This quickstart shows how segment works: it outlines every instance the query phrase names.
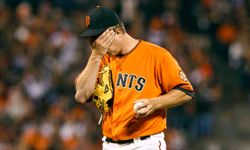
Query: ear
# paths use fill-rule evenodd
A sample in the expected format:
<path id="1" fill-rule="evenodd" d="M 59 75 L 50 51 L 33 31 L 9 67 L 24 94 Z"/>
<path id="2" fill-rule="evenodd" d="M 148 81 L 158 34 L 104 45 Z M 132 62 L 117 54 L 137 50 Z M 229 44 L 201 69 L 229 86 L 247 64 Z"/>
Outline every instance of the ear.
<path id="1" fill-rule="evenodd" d="M 124 34 L 123 30 L 120 28 L 116 28 L 115 31 L 117 34 Z"/>

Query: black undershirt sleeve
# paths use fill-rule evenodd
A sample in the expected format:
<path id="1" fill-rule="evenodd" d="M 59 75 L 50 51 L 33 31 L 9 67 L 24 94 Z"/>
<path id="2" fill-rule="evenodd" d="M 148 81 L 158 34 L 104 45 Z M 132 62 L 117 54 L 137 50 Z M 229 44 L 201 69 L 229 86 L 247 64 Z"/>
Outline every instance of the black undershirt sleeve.
<path id="1" fill-rule="evenodd" d="M 190 91 L 180 87 L 181 86 L 177 86 L 174 88 L 172 89 L 176 89 L 179 90 L 185 93 L 193 98 L 194 98 L 194 92 L 192 91 Z"/>

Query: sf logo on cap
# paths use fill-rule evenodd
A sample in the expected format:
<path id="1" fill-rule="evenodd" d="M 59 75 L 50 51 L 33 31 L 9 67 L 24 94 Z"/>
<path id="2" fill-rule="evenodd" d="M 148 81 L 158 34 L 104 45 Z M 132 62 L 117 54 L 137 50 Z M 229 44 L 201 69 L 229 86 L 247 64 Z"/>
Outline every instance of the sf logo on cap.
<path id="1" fill-rule="evenodd" d="M 90 24 L 90 17 L 88 16 L 86 16 L 85 20 L 85 24 L 88 28 Z"/>

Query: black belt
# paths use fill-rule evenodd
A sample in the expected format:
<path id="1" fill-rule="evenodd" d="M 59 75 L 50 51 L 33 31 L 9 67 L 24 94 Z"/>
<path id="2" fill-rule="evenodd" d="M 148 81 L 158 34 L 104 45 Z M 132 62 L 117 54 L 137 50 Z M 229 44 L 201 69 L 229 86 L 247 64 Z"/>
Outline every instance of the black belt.
<path id="1" fill-rule="evenodd" d="M 122 140 L 114 140 L 110 138 L 107 137 L 106 140 L 106 142 L 114 143 L 121 144 L 127 144 L 135 142 L 134 141 L 134 139 Z M 143 136 L 138 138 L 141 140 L 144 140 L 149 137 L 151 136 Z"/>

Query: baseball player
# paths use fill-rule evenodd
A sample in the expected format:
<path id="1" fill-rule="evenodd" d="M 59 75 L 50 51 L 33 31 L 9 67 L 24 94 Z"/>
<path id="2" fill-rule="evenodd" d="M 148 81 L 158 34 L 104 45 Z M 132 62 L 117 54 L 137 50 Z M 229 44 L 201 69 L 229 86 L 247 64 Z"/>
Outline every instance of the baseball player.
<path id="1" fill-rule="evenodd" d="M 122 22 L 115 12 L 105 7 L 96 7 L 88 13 L 85 19 L 86 28 L 81 37 L 88 38 L 92 52 L 86 66 L 78 76 L 75 82 L 76 92 L 75 97 L 77 101 L 83 104 L 90 100 L 94 101 L 97 107 L 102 112 L 102 116 L 103 150 L 151 150 L 166 149 L 163 130 L 166 129 L 166 114 L 165 110 L 182 104 L 192 99 L 193 95 L 193 89 L 191 84 L 173 56 L 167 50 L 163 48 L 148 42 L 134 38 L 127 34 Z M 106 72 L 111 74 L 105 74 Z"/>

